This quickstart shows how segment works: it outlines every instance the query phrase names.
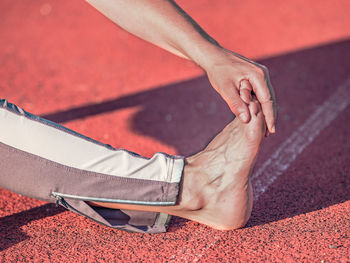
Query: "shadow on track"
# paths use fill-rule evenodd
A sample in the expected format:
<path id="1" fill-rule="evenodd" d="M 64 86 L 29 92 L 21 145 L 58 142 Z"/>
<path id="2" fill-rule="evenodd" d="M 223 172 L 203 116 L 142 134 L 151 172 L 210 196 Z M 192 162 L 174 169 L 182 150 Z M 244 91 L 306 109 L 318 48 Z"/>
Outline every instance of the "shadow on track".
<path id="1" fill-rule="evenodd" d="M 28 238 L 30 238 L 20 230 L 21 227 L 28 224 L 29 222 L 55 215 L 62 213 L 67 210 L 61 208 L 56 208 L 54 204 L 49 203 L 44 205 L 37 207 L 24 211 L 0 218 L 0 251 L 4 250 Z"/>
<path id="2" fill-rule="evenodd" d="M 96 104 L 87 105 L 42 116 L 53 121 L 62 123 L 128 107 L 142 106 L 141 110 L 133 116 L 132 123 L 135 132 L 154 138 L 166 144 L 174 146 L 179 154 L 187 156 L 202 149 L 233 117 L 227 106 L 219 96 L 211 87 L 206 77 L 200 77 L 193 79 L 157 88 Z M 269 67 L 273 84 L 274 84 L 278 101 L 279 122 L 277 127 L 278 133 L 268 138 L 265 142 L 257 162 L 257 166 L 261 165 L 288 136 L 293 133 L 314 110 L 326 100 L 348 75 L 350 66 L 350 40 L 342 41 L 282 55 L 259 61 Z M 282 175 L 264 195 L 260 197 L 248 226 L 263 224 L 274 221 L 313 211 L 349 200 L 350 180 L 344 170 L 339 171 L 332 166 L 337 164 L 331 162 L 323 169 L 328 169 L 327 176 L 320 174 L 318 162 L 320 156 L 333 158 L 327 148 L 317 139 L 304 151 L 285 173 L 292 176 Z M 344 142 L 344 138 L 339 138 L 336 145 L 339 149 L 340 163 L 344 161 L 348 153 L 346 147 L 341 147 Z M 307 162 L 298 160 L 306 154 Z M 17 215 L 16 220 L 23 222 L 21 217 Z M 30 212 L 29 216 L 37 216 L 34 212 Z M 309 149 L 318 149 L 316 152 Z"/>

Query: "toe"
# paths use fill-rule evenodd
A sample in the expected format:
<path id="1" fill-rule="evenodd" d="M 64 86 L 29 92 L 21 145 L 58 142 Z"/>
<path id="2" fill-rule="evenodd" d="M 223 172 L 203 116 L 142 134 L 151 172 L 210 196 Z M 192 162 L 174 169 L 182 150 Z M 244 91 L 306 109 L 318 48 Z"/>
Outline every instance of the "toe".
<path id="1" fill-rule="evenodd" d="M 253 100 L 249 105 L 250 115 L 251 113 L 252 118 L 247 128 L 247 137 L 249 141 L 259 143 L 264 135 L 265 135 L 266 129 L 265 125 L 264 116 L 262 112 L 260 103 L 256 100 Z"/>
<path id="2" fill-rule="evenodd" d="M 251 116 L 257 116 L 257 114 L 258 114 L 260 110 L 260 106 L 258 101 L 254 100 L 255 101 L 251 101 L 249 105 L 249 109 Z"/>

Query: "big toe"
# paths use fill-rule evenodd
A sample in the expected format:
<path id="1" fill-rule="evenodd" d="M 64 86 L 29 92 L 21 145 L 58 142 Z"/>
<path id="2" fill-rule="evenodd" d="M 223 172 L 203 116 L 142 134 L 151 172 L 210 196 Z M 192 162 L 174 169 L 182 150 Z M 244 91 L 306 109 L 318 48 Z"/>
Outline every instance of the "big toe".
<path id="1" fill-rule="evenodd" d="M 252 117 L 250 122 L 248 123 L 247 128 L 247 133 L 248 139 L 249 139 L 255 142 L 260 143 L 265 133 L 266 129 L 265 123 L 264 116 L 262 112 L 260 103 L 258 101 L 254 100 L 249 105 L 249 110 Z"/>

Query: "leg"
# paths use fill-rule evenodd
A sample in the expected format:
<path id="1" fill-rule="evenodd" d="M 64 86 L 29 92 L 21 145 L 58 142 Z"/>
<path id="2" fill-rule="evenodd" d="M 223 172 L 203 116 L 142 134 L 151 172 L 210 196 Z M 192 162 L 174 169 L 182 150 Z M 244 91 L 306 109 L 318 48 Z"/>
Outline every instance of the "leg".
<path id="1" fill-rule="evenodd" d="M 171 156 L 161 153 L 157 153 L 150 159 L 142 157 L 134 153 L 121 149 L 117 150 L 108 145 L 100 143 L 57 124 L 26 112 L 5 100 L 0 100 L 0 122 L 1 126 L 0 139 L 0 186 L 23 195 L 52 202 L 58 203 L 71 210 L 105 225 L 131 231 L 152 233 L 165 231 L 169 215 L 156 212 L 142 212 L 113 210 L 106 208 L 90 206 L 86 201 L 94 201 L 140 205 L 172 205 L 176 204 L 179 191 L 179 184 L 182 174 L 184 162 L 182 157 Z"/>
<path id="2" fill-rule="evenodd" d="M 214 228 L 224 230 L 235 229 L 244 226 L 250 216 L 252 208 L 253 198 L 252 188 L 250 180 L 251 172 L 262 140 L 266 131 L 265 122 L 259 103 L 255 100 L 249 103 L 249 108 L 252 118 L 249 123 L 245 124 L 236 119 L 226 126 L 224 130 L 214 138 L 204 150 L 186 159 L 179 203 L 173 206 L 142 206 L 136 205 L 114 204 L 97 202 L 91 203 L 100 206 L 138 210 L 155 211 L 183 217 L 192 220 L 208 225 Z"/>

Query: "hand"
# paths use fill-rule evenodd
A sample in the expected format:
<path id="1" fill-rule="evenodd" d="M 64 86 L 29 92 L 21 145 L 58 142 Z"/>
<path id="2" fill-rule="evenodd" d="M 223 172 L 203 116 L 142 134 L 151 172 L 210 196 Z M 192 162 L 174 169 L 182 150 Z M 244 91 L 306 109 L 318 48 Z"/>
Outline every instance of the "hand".
<path id="1" fill-rule="evenodd" d="M 274 92 L 270 81 L 268 69 L 265 66 L 250 60 L 238 54 L 228 50 L 221 48 L 214 56 L 210 56 L 210 61 L 204 69 L 207 73 L 209 80 L 214 88 L 222 97 L 226 102 L 232 111 L 241 121 L 245 123 L 249 122 L 251 117 L 247 105 L 251 100 L 251 92 L 254 92 L 259 102 L 260 102 L 268 130 L 271 133 L 275 133 L 276 111 L 276 104 Z"/>

